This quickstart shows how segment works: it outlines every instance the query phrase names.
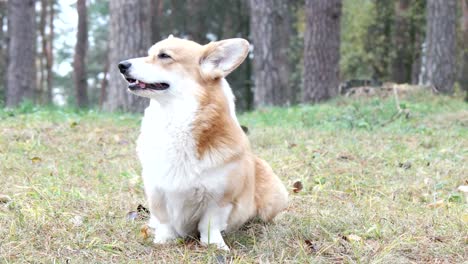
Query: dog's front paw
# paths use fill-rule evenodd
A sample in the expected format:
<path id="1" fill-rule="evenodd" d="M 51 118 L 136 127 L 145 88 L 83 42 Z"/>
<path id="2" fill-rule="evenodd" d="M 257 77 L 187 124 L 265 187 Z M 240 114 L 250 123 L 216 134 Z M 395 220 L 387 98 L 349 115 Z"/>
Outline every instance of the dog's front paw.
<path id="1" fill-rule="evenodd" d="M 214 244 L 218 249 L 223 250 L 224 250 L 229 252 L 230 250 L 228 246 L 226 245 L 224 241 L 217 243 L 211 243 Z"/>
<path id="2" fill-rule="evenodd" d="M 154 238 L 153 243 L 158 244 L 167 244 L 173 242 L 176 238 L 175 236 L 171 236 L 161 235 L 156 234 Z"/>
<path id="3" fill-rule="evenodd" d="M 156 244 L 165 244 L 169 243 L 173 241 L 177 238 L 177 236 L 173 229 L 168 225 L 164 224 L 158 224 L 156 227 L 155 232 L 155 236 L 153 242 Z"/>
<path id="4" fill-rule="evenodd" d="M 220 232 L 219 231 L 217 232 L 212 232 L 211 236 L 207 236 L 206 234 L 201 234 L 201 243 L 206 246 L 213 245 L 217 247 L 217 248 L 221 250 L 230 251 L 229 247 L 228 247 L 224 241 Z"/>

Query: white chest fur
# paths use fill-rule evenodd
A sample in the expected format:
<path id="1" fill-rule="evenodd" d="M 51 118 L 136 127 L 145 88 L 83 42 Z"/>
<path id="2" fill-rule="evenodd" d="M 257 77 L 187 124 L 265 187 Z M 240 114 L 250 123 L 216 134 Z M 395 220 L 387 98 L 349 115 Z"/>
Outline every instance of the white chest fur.
<path id="1" fill-rule="evenodd" d="M 230 170 L 234 168 L 234 164 L 225 164 L 221 166 L 210 164 L 209 160 L 199 160 L 197 155 L 196 144 L 192 134 L 192 126 L 197 107 L 197 102 L 186 102 L 182 104 L 163 107 L 153 100 L 150 105 L 145 111 L 145 115 L 142 122 L 141 132 L 137 144 L 137 152 L 142 165 L 142 174 L 147 198 L 153 197 L 154 192 L 162 192 L 165 198 L 165 208 L 172 225 L 179 235 L 185 235 L 195 228 L 208 203 L 215 199 L 221 198 L 224 192 Z"/>

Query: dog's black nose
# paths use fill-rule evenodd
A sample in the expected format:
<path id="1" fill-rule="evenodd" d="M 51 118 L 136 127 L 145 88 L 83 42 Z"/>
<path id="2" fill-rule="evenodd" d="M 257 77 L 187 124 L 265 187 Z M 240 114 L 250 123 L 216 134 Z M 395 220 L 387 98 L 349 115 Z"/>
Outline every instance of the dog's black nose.
<path id="1" fill-rule="evenodd" d="M 119 69 L 122 74 L 125 74 L 130 67 L 131 67 L 131 63 L 127 61 L 123 61 L 119 63 L 118 66 Z"/>

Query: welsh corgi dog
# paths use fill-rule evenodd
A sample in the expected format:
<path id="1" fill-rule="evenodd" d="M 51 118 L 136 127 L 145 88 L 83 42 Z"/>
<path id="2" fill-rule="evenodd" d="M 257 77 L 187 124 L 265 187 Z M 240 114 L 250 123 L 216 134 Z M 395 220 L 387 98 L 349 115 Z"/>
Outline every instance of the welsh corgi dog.
<path id="1" fill-rule="evenodd" d="M 274 173 L 268 163 L 253 154 L 247 137 L 240 126 L 235 113 L 234 95 L 225 77 L 239 66 L 249 53 L 249 42 L 240 38 L 223 40 L 201 45 L 195 42 L 170 36 L 152 46 L 148 52 L 148 56 L 126 60 L 119 63 L 118 68 L 129 84 L 127 89 L 135 95 L 150 98 L 150 103 L 145 111 L 141 126 L 141 132 L 137 141 L 137 153 L 142 166 L 142 176 L 150 213 L 149 226 L 155 229 L 154 243 L 160 244 L 169 243 L 177 238 L 200 234 L 200 242 L 205 245 L 214 244 L 220 249 L 229 250 L 221 233 L 234 230 L 256 216 L 268 222 L 287 207 L 288 193 L 284 185 Z"/>

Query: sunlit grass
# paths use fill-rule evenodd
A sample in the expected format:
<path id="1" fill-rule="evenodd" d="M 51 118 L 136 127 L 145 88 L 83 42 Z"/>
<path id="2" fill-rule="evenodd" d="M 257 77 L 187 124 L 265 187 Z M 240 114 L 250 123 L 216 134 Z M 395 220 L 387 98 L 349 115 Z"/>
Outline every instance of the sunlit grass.
<path id="1" fill-rule="evenodd" d="M 239 121 L 247 126 L 254 152 L 268 160 L 290 190 L 294 181 L 301 180 L 305 188 L 297 194 L 291 192 L 290 207 L 271 224 L 267 225 L 254 221 L 239 231 L 227 235 L 226 240 L 232 251 L 228 254 L 188 242 L 162 247 L 152 245 L 151 238 L 144 238 L 140 231 L 144 221 L 127 221 L 126 214 L 145 202 L 135 151 L 135 142 L 139 130 L 140 116 L 128 114 L 109 114 L 92 111 L 77 112 L 70 110 L 35 108 L 31 106 L 0 112 L 0 195 L 8 195 L 12 201 L 0 205 L 0 262 L 65 262 L 69 259 L 74 263 L 117 262 L 215 263 L 221 259 L 236 263 L 264 262 L 279 263 L 379 262 L 384 263 L 437 262 L 460 263 L 467 259 L 468 216 L 465 195 L 456 190 L 459 185 L 467 185 L 468 109 L 466 103 L 454 98 L 415 94 L 401 99 L 401 106 L 410 112 L 409 118 L 402 116 L 388 123 L 397 110 L 393 99 L 360 99 L 340 98 L 328 103 L 310 106 L 297 106 L 289 109 L 269 108 L 242 115 Z"/>

